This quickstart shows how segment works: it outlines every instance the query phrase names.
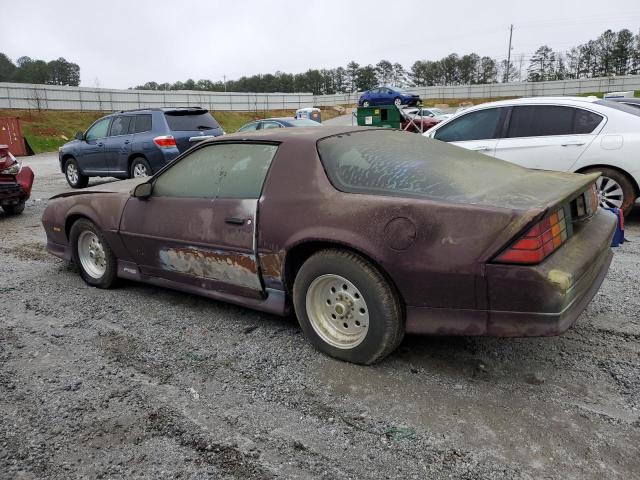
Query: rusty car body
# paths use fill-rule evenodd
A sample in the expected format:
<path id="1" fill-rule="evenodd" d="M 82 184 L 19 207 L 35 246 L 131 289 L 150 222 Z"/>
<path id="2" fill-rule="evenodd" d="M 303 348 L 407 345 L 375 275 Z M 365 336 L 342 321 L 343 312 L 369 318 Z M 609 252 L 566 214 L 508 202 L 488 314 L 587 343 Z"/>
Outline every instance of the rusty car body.
<path id="1" fill-rule="evenodd" d="M 80 262 L 77 230 L 89 232 L 85 250 L 100 259 L 111 276 L 107 281 L 89 277 L 81 264 L 81 274 L 90 284 L 108 288 L 117 277 L 190 292 L 280 315 L 294 309 L 306 335 L 318 349 L 349 362 L 371 363 L 381 359 L 398 345 L 404 332 L 441 335 L 556 336 L 570 327 L 597 291 L 611 263 L 610 243 L 617 219 L 597 207 L 594 184 L 597 176 L 531 170 L 417 135 L 385 129 L 350 127 L 328 127 L 320 129 L 281 129 L 229 135 L 200 143 L 153 177 L 111 183 L 55 196 L 43 214 L 48 250 L 59 257 Z M 170 179 L 182 175 L 203 176 L 197 160 L 204 155 L 211 164 L 226 162 L 225 151 L 248 150 L 272 154 L 255 195 L 220 194 L 220 189 L 194 199 L 190 193 L 166 194 Z M 211 174 L 211 183 L 232 179 L 232 170 Z M 233 170 L 248 158 L 242 157 L 229 164 Z M 315 316 L 325 322 L 315 326 Z"/>

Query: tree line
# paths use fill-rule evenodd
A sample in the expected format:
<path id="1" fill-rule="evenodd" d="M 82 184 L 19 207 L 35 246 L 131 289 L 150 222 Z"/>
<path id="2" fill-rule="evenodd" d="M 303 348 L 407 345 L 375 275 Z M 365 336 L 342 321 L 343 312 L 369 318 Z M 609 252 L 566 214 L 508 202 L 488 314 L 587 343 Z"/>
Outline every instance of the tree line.
<path id="1" fill-rule="evenodd" d="M 148 90 L 189 90 L 247 92 L 312 92 L 317 95 L 354 92 L 368 90 L 378 85 L 385 85 L 398 87 L 485 84 L 512 81 L 539 81 L 571 79 L 640 73 L 640 33 L 634 35 L 628 28 L 615 32 L 608 29 L 597 38 L 575 47 L 566 52 L 556 52 L 547 45 L 540 46 L 531 56 L 514 56 L 509 62 L 505 59 L 499 60 L 473 53 L 460 56 L 453 53 L 439 60 L 416 60 L 407 71 L 401 64 L 383 60 L 374 65 L 360 65 L 354 61 L 333 69 L 310 69 L 304 73 L 292 74 L 278 71 L 273 74 L 259 74 L 228 81 L 194 80 L 190 79 L 173 83 L 148 82 L 134 88 Z"/>
<path id="2" fill-rule="evenodd" d="M 17 59 L 15 64 L 5 53 L 0 53 L 0 82 L 9 82 L 60 85 L 78 86 L 80 82 L 80 67 L 76 64 L 68 61 L 63 57 L 47 62 L 43 60 L 33 59 L 27 56 L 23 56 Z"/>

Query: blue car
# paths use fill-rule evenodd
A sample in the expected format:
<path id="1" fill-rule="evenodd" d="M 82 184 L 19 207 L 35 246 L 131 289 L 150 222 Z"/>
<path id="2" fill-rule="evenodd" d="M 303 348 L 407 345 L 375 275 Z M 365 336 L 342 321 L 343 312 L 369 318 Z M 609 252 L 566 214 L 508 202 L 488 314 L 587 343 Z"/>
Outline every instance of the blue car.
<path id="1" fill-rule="evenodd" d="M 74 140 L 63 145 L 59 150 L 59 159 L 61 171 L 65 174 L 68 184 L 73 188 L 82 188 L 87 186 L 90 177 L 104 177 L 129 178 L 149 176 L 158 171 L 195 143 L 205 139 L 221 135 L 225 133 L 215 119 L 206 109 L 190 107 L 180 108 L 144 109 L 118 112 L 101 118 L 92 124 L 86 132 L 78 132 Z"/>
<path id="2" fill-rule="evenodd" d="M 367 107 L 377 105 L 391 105 L 402 106 L 400 105 L 414 106 L 419 104 L 421 100 L 418 94 L 405 92 L 389 87 L 379 87 L 362 93 L 358 101 L 358 106 Z"/>

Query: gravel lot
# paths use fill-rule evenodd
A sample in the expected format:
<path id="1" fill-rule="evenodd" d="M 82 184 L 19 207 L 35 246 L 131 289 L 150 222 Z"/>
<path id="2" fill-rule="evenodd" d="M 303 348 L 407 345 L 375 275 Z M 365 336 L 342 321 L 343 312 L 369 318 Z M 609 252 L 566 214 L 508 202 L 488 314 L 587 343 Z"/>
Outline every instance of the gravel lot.
<path id="1" fill-rule="evenodd" d="M 613 264 L 601 290 L 574 327 L 561 337 L 536 339 L 452 338 L 407 337 L 397 352 L 377 366 L 363 367 L 337 362 L 318 353 L 305 342 L 294 318 L 283 319 L 194 296 L 123 281 L 118 289 L 107 291 L 86 287 L 73 267 L 46 253 L 40 218 L 49 196 L 68 189 L 52 153 L 27 159 L 37 174 L 34 194 L 22 216 L 9 218 L 0 213 L 0 477 L 15 479 L 48 478 L 321 478 L 326 479 L 421 478 L 555 478 L 564 479 L 639 478 L 640 466 L 640 298 L 638 291 L 640 264 L 640 208 L 628 219 L 627 244 L 616 250 Z"/>

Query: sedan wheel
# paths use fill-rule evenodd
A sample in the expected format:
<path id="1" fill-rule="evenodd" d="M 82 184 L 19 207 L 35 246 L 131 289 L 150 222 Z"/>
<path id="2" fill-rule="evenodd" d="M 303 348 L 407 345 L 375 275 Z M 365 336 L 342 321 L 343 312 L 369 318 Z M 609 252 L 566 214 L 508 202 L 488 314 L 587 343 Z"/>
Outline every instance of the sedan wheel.
<path id="1" fill-rule="evenodd" d="M 363 103 L 363 107 L 366 108 L 368 108 L 370 106 L 370 102 L 368 101 L 364 101 Z"/>
<path id="2" fill-rule="evenodd" d="M 90 285 L 102 288 L 109 288 L 115 283 L 117 270 L 117 260 L 109 245 L 100 231 L 95 224 L 84 218 L 77 221 L 71 226 L 70 237 L 72 248 L 72 255 L 73 261 L 78 265 L 82 279 Z"/>
<path id="3" fill-rule="evenodd" d="M 624 201 L 623 191 L 621 185 L 613 179 L 605 176 L 601 176 L 596 183 L 599 199 L 600 206 L 607 208 L 622 208 Z"/>
<path id="4" fill-rule="evenodd" d="M 402 104 L 402 100 L 399 98 L 395 98 L 394 101 L 394 105 L 397 105 L 395 106 L 400 107 Z"/>
<path id="5" fill-rule="evenodd" d="M 401 302 L 394 288 L 377 268 L 366 259 L 353 252 L 335 249 L 328 249 L 317 252 L 306 260 L 295 277 L 293 288 L 293 298 L 296 314 L 301 327 L 309 341 L 319 350 L 333 357 L 346 361 L 363 364 L 375 363 L 389 354 L 398 346 L 404 335 L 404 317 Z"/>
<path id="6" fill-rule="evenodd" d="M 316 333 L 327 343 L 337 348 L 352 348 L 358 345 L 363 341 L 367 334 L 369 323 L 369 315 L 366 301 L 356 287 L 347 279 L 339 275 L 327 274 L 316 278 L 308 288 L 306 298 L 306 311 L 311 324 Z"/>

